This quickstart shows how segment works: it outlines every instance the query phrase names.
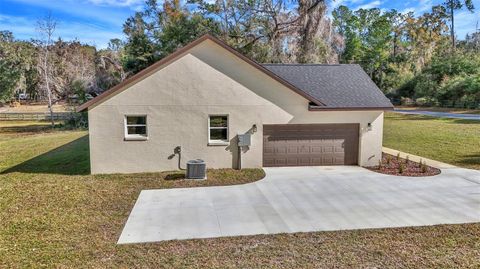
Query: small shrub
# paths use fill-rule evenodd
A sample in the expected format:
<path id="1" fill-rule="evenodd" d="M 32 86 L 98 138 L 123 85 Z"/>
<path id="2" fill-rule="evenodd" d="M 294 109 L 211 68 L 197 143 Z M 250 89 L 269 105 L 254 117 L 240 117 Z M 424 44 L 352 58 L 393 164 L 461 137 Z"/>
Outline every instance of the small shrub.
<path id="1" fill-rule="evenodd" d="M 409 155 L 407 155 L 406 158 L 406 163 L 408 166 L 409 162 Z"/>
<path id="2" fill-rule="evenodd" d="M 401 97 L 401 105 L 406 106 L 413 106 L 415 105 L 415 101 L 411 98 L 405 97 Z"/>
<path id="3" fill-rule="evenodd" d="M 430 97 L 420 97 L 415 100 L 416 105 L 421 107 L 432 106 L 438 106 L 439 104 L 438 100 L 434 98 Z"/>
<path id="4" fill-rule="evenodd" d="M 421 163 L 421 171 L 422 173 L 426 173 L 427 171 L 427 167 L 426 162 L 422 162 L 424 163 Z"/>
<path id="5" fill-rule="evenodd" d="M 68 129 L 87 129 L 88 127 L 88 117 L 87 113 L 84 112 L 80 113 L 75 113 L 71 112 L 65 122 L 65 128 Z"/>
<path id="6" fill-rule="evenodd" d="M 405 169 L 405 165 L 402 163 L 400 163 L 398 168 L 398 172 L 401 174 L 403 174 Z"/>
<path id="7" fill-rule="evenodd" d="M 416 105 L 419 106 L 426 106 L 430 105 L 428 99 L 425 97 L 420 97 L 422 98 L 417 98 L 415 101 Z"/>
<path id="8" fill-rule="evenodd" d="M 421 168 L 422 164 L 422 161 L 424 160 L 420 159 L 420 162 L 418 164 L 418 168 Z"/>
<path id="9" fill-rule="evenodd" d="M 398 162 L 399 160 L 400 162 L 400 152 L 398 152 L 396 157 Z"/>
<path id="10" fill-rule="evenodd" d="M 392 156 L 388 155 L 386 157 L 386 164 L 388 164 L 389 165 L 391 161 L 391 157 Z"/>

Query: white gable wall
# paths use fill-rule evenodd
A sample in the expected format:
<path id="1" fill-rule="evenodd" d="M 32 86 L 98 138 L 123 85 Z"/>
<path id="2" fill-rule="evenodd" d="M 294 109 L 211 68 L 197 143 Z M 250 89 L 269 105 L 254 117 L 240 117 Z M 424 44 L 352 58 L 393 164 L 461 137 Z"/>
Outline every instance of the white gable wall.
<path id="1" fill-rule="evenodd" d="M 123 173 L 160 171 L 177 169 L 177 156 L 169 160 L 176 146 L 182 146 L 182 167 L 186 160 L 199 158 L 204 159 L 210 168 L 235 167 L 237 162 L 236 134 L 247 132 L 255 123 L 259 131 L 252 136 L 252 145 L 248 151 L 242 153 L 242 167 L 262 167 L 262 124 L 313 123 L 360 123 L 362 128 L 360 143 L 360 164 L 376 164 L 381 151 L 383 119 L 381 111 L 368 111 L 318 112 L 308 111 L 308 100 L 279 83 L 211 41 L 207 40 L 198 45 L 174 61 L 147 77 L 103 102 L 89 109 L 89 117 L 91 173 Z M 214 114 L 229 114 L 229 138 L 233 142 L 227 146 L 208 146 L 208 116 Z M 124 141 L 124 115 L 143 114 L 147 115 L 149 140 L 145 141 Z M 374 127 L 372 131 L 365 131 L 367 122 L 372 122 Z"/>

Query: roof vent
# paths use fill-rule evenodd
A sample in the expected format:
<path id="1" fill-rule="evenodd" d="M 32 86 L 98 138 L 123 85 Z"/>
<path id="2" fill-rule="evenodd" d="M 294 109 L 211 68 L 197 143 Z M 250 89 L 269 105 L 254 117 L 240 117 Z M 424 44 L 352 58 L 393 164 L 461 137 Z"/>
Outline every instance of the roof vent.
<path id="1" fill-rule="evenodd" d="M 206 165 L 205 161 L 200 159 L 195 159 L 197 160 L 193 160 L 187 161 L 186 174 L 186 178 L 189 179 L 206 179 Z"/>

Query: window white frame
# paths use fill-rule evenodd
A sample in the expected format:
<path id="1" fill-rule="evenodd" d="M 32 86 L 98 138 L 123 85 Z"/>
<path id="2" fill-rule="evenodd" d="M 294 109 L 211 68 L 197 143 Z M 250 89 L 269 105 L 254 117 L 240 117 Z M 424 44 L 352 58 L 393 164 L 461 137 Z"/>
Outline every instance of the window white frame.
<path id="1" fill-rule="evenodd" d="M 230 125 L 229 119 L 229 115 L 227 114 L 211 114 L 209 115 L 208 116 L 208 129 L 207 127 L 208 133 L 208 145 L 228 145 L 229 141 L 228 142 L 229 136 L 229 123 Z M 226 129 L 226 140 L 219 140 L 213 139 L 213 141 L 210 137 L 210 130 L 212 130 L 213 129 Z M 211 117 L 226 117 L 227 119 L 227 127 L 211 127 L 210 125 L 210 121 Z"/>
<path id="2" fill-rule="evenodd" d="M 148 120 L 147 115 L 141 114 L 142 115 L 129 114 L 124 116 L 124 139 L 129 141 L 131 140 L 135 141 L 139 141 L 148 140 Z M 145 135 L 137 134 L 128 134 L 128 127 L 135 127 L 138 126 L 145 126 Z M 127 117 L 145 117 L 145 124 L 128 124 L 127 121 Z"/>

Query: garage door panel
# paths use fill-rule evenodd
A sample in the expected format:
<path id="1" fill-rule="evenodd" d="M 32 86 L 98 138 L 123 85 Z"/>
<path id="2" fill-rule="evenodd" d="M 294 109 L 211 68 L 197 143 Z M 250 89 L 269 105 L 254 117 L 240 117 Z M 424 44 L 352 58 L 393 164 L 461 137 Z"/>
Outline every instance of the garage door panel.
<path id="1" fill-rule="evenodd" d="M 286 154 L 287 152 L 287 148 L 284 146 L 280 146 L 274 149 L 276 150 L 274 151 L 275 153 L 280 155 L 282 154 Z"/>
<path id="2" fill-rule="evenodd" d="M 304 145 L 297 147 L 298 149 L 298 153 L 301 154 L 309 154 L 310 152 L 310 146 L 308 145 Z"/>
<path id="3" fill-rule="evenodd" d="M 348 162 L 346 162 L 344 157 L 343 156 L 341 157 L 335 157 L 335 161 L 334 163 L 335 165 L 339 165 L 348 164 Z"/>
<path id="4" fill-rule="evenodd" d="M 266 167 L 276 166 L 275 165 L 275 159 L 273 158 L 264 158 L 263 161 L 264 164 L 262 164 Z"/>
<path id="5" fill-rule="evenodd" d="M 298 165 L 301 166 L 306 166 L 311 165 L 311 161 L 310 157 L 302 157 L 298 158 Z"/>
<path id="6" fill-rule="evenodd" d="M 334 152 L 337 153 L 343 153 L 345 149 L 343 145 L 341 146 L 335 146 L 334 148 Z"/>
<path id="7" fill-rule="evenodd" d="M 289 146 L 288 149 L 288 154 L 297 154 L 298 152 L 298 147 L 296 146 Z"/>
<path id="8" fill-rule="evenodd" d="M 298 158 L 287 158 L 287 165 L 290 166 L 298 166 Z"/>
<path id="9" fill-rule="evenodd" d="M 334 161 L 332 157 L 323 157 L 325 158 L 321 158 L 321 164 L 324 165 L 334 165 Z"/>
<path id="10" fill-rule="evenodd" d="M 275 147 L 271 146 L 267 146 L 269 147 L 264 147 L 264 152 L 267 153 L 274 153 L 275 149 Z"/>
<path id="11" fill-rule="evenodd" d="M 347 164 L 349 165 L 358 163 L 358 124 L 305 124 L 301 125 L 264 125 L 264 166 L 297 166 L 320 165 L 340 165 Z"/>
<path id="12" fill-rule="evenodd" d="M 325 146 L 323 147 L 322 148 L 322 152 L 325 153 L 333 153 L 334 151 L 334 146 Z"/>

